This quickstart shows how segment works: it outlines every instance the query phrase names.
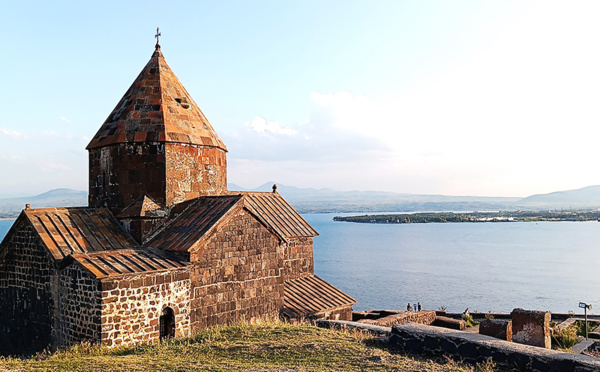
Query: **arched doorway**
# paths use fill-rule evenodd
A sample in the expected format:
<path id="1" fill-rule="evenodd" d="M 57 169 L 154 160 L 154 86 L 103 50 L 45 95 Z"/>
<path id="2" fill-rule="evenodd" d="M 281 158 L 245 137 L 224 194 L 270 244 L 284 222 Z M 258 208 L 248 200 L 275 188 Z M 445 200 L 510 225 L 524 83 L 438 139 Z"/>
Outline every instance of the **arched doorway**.
<path id="1" fill-rule="evenodd" d="M 160 317 L 160 340 L 162 340 L 175 337 L 175 318 L 173 310 L 169 307 L 166 307 L 163 311 Z"/>

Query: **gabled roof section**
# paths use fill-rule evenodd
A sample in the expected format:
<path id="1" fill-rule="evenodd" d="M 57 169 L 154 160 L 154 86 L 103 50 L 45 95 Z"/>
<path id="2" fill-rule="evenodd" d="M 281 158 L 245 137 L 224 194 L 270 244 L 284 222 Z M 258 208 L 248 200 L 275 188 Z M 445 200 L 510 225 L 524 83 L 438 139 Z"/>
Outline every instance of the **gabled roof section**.
<path id="1" fill-rule="evenodd" d="M 190 264 L 174 254 L 166 252 L 145 249 L 141 250 L 125 249 L 120 250 L 74 254 L 72 258 L 97 278 L 100 279 L 125 275 L 161 271 L 184 268 Z"/>
<path id="2" fill-rule="evenodd" d="M 240 193 L 218 196 L 200 197 L 191 203 L 189 207 L 149 241 L 148 246 L 159 249 L 176 252 L 188 252 L 196 246 L 200 240 L 206 237 L 212 231 L 216 230 L 240 209 L 245 208 L 261 222 L 268 229 L 282 240 L 286 241 L 291 238 L 302 237 L 313 237 L 319 234 L 277 193 Z"/>
<path id="3" fill-rule="evenodd" d="M 143 196 L 139 198 L 133 203 L 127 207 L 120 213 L 115 217 L 120 218 L 141 218 L 146 217 L 148 218 L 165 217 L 166 212 L 162 210 L 160 205 L 159 205 L 147 195 L 143 195 Z"/>
<path id="4" fill-rule="evenodd" d="M 317 316 L 321 313 L 349 306 L 354 305 L 357 301 L 319 277 L 314 275 L 286 281 L 284 284 L 284 308 L 294 313 L 300 317 Z"/>
<path id="5" fill-rule="evenodd" d="M 150 247 L 173 252 L 187 252 L 209 231 L 217 226 L 226 214 L 230 212 L 242 198 L 240 195 L 230 195 L 226 196 L 219 196 L 201 197 L 196 200 L 170 224 L 165 227 L 162 231 L 148 242 L 147 246 Z"/>
<path id="6" fill-rule="evenodd" d="M 213 128 L 197 105 L 170 68 L 166 62 L 158 44 L 152 57 L 87 146 L 88 150 L 118 143 L 163 142 L 170 142 L 217 147 L 227 152 L 227 149 Z"/>
<path id="7" fill-rule="evenodd" d="M 300 237 L 313 237 L 318 235 L 316 230 L 278 193 L 274 192 L 244 193 L 245 206 L 261 218 L 267 225 L 272 227 L 278 234 L 285 239 Z"/>
<path id="8" fill-rule="evenodd" d="M 44 209 L 26 209 L 21 213 L 30 223 L 54 258 L 60 260 L 72 254 L 124 249 L 131 249 L 140 247 L 135 241 L 121 226 L 107 209 L 93 208 L 48 208 Z"/>

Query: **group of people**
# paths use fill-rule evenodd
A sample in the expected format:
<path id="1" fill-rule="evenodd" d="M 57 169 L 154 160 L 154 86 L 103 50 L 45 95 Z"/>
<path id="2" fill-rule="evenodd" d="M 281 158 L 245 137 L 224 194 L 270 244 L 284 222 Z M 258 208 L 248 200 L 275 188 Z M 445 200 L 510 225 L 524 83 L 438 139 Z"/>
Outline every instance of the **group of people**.
<path id="1" fill-rule="evenodd" d="M 417 312 L 422 310 L 420 302 L 417 303 L 413 305 L 409 302 L 407 306 L 407 311 L 410 312 Z"/>

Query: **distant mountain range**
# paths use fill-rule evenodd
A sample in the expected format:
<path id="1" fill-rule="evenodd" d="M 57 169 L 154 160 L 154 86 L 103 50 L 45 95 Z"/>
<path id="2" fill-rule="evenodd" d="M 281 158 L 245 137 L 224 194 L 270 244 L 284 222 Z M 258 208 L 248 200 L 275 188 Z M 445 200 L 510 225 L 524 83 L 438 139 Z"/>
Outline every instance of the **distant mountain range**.
<path id="1" fill-rule="evenodd" d="M 534 195 L 524 198 L 429 195 L 368 191 L 340 191 L 329 189 L 300 188 L 278 184 L 278 192 L 301 213 L 352 212 L 364 213 L 383 212 L 446 211 L 538 210 L 561 209 L 593 209 L 600 208 L 600 186 L 591 186 L 575 190 L 560 191 L 551 193 Z M 33 208 L 84 206 L 88 203 L 87 192 L 63 188 L 52 190 L 36 196 L 0 199 L 0 217 L 16 217 L 27 203 Z M 228 184 L 229 190 L 270 192 L 274 183 L 270 182 L 254 189 L 246 189 L 234 184 Z"/>
<path id="2" fill-rule="evenodd" d="M 32 208 L 68 207 L 75 206 L 86 206 L 88 202 L 87 192 L 64 188 L 60 188 L 49 191 L 36 196 L 26 197 L 0 199 L 0 217 L 17 217 L 21 210 L 25 208 L 26 204 L 31 204 Z"/>
<path id="3" fill-rule="evenodd" d="M 302 213 L 349 212 L 403 212 L 426 211 L 473 211 L 518 210 L 577 209 L 593 209 L 600 208 L 600 186 L 591 186 L 580 189 L 533 195 L 525 198 L 513 197 L 492 197 L 429 195 L 368 191 L 340 191 L 329 189 L 320 189 L 300 188 L 278 184 L 278 192 L 282 195 L 297 209 Z M 230 190 L 259 191 L 272 191 L 273 181 L 251 190 L 245 189 L 234 184 L 227 185 Z"/>

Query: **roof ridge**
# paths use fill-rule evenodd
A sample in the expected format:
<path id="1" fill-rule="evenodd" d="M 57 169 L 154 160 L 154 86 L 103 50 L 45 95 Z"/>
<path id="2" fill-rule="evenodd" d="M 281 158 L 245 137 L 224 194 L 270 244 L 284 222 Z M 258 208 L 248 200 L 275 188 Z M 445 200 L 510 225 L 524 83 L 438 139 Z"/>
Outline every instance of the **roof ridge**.
<path id="1" fill-rule="evenodd" d="M 37 212 L 46 211 L 70 210 L 83 210 L 88 209 L 99 210 L 97 209 L 109 210 L 105 208 L 98 208 L 86 206 L 79 206 L 77 207 L 56 207 L 36 208 L 26 208 L 22 210 L 27 211 L 33 211 Z"/>
<path id="2" fill-rule="evenodd" d="M 136 248 L 123 248 L 111 250 L 99 251 L 94 251 L 82 252 L 74 253 L 70 255 L 74 258 L 86 256 L 93 257 L 101 255 L 114 254 L 121 254 L 125 252 L 133 252 L 131 253 L 137 252 L 144 251 L 144 249 L 139 247 L 134 247 Z"/>

